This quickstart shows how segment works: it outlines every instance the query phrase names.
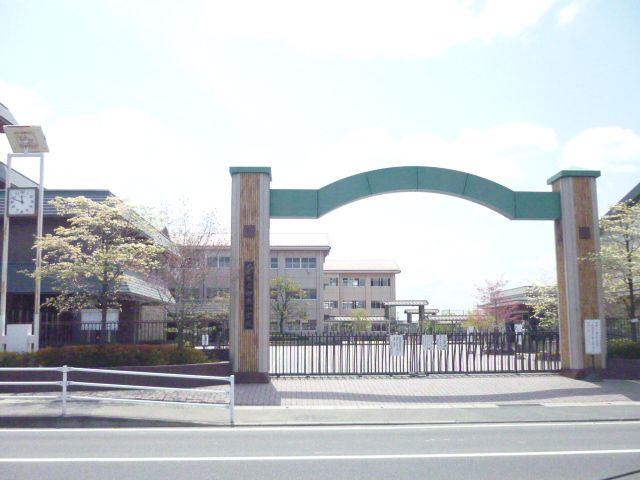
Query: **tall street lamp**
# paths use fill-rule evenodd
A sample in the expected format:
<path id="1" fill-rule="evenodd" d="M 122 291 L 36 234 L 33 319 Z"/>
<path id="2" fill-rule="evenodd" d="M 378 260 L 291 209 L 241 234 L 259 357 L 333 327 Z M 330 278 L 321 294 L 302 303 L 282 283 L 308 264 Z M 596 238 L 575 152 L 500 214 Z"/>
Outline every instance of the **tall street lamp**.
<path id="1" fill-rule="evenodd" d="M 37 217 L 37 239 L 42 238 L 43 220 L 43 207 L 44 189 L 43 185 L 44 165 L 44 153 L 49 151 L 47 143 L 41 127 L 35 126 L 4 125 L 3 127 L 13 153 L 7 154 L 7 165 L 5 183 L 5 202 L 3 232 L 2 269 L 2 275 L 0 299 L 0 331 L 3 335 L 6 327 L 6 303 L 7 299 L 9 251 L 9 230 L 11 217 Z M 23 157 L 40 158 L 40 168 L 39 183 L 37 188 L 23 188 L 11 186 L 12 161 L 13 157 Z M 40 276 L 36 275 L 35 282 L 34 316 L 33 321 L 34 351 L 39 349 L 41 290 L 41 281 Z M 40 270 L 42 253 L 39 244 L 36 249 L 36 271 Z"/>

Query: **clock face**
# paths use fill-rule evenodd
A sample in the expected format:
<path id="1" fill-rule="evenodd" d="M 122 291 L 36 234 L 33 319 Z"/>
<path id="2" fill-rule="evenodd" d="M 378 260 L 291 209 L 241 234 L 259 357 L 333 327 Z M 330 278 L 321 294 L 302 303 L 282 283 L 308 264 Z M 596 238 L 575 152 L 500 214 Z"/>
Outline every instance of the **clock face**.
<path id="1" fill-rule="evenodd" d="M 8 214 L 14 216 L 28 216 L 36 214 L 36 206 L 37 188 L 10 188 L 8 196 Z"/>

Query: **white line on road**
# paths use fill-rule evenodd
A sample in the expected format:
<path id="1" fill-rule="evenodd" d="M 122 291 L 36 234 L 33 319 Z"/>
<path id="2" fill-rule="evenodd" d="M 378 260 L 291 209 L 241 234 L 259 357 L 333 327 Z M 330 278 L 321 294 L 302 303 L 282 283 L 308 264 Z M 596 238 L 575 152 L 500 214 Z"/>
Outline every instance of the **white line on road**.
<path id="1" fill-rule="evenodd" d="M 493 457 L 528 457 L 561 456 L 607 455 L 622 454 L 635 454 L 640 453 L 640 449 L 622 449 L 618 450 L 589 450 L 555 451 L 511 452 L 442 453 L 424 454 L 368 454 L 354 455 L 278 456 L 240 456 L 218 457 L 103 457 L 45 458 L 41 457 L 33 458 L 0 458 L 0 463 L 105 463 L 128 462 L 134 463 L 151 462 L 228 462 L 241 461 L 245 462 L 252 461 L 308 461 L 331 460 L 389 460 L 422 459 L 488 458 Z"/>
<path id="2" fill-rule="evenodd" d="M 115 428 L 0 428 L 0 433 L 54 433 L 77 432 L 122 433 L 149 432 L 175 433 L 184 432 L 234 432 L 238 433 L 247 432 L 290 431 L 343 431 L 366 430 L 417 430 L 462 429 L 489 429 L 512 428 L 563 427 L 569 426 L 573 427 L 588 426 L 616 426 L 639 425 L 640 420 L 609 420 L 605 421 L 546 422 L 493 423 L 457 423 L 435 424 L 365 425 L 297 426 L 293 425 L 285 426 L 254 426 L 246 427 L 242 426 L 230 427 L 165 427 Z"/>

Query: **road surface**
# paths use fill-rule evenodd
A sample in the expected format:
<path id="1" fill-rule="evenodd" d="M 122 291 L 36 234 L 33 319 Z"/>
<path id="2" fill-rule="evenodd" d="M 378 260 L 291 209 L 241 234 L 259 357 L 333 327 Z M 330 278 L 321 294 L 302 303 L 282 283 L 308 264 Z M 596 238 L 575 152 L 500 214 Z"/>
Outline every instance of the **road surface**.
<path id="1" fill-rule="evenodd" d="M 77 478 L 90 479 L 251 479 L 419 479 L 458 478 L 481 479 L 505 478 L 532 479 L 640 479 L 640 421 L 617 422 L 568 422 L 560 423 L 381 426 L 214 428 L 86 429 L 6 429 L 0 430 L 0 477 L 14 480 L 39 478 L 50 480 Z"/>

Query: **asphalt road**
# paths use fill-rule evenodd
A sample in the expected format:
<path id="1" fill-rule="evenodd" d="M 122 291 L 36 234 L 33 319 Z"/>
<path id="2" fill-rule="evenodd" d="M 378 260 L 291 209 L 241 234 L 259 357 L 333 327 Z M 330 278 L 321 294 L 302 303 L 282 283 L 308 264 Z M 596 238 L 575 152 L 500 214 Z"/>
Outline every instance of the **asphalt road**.
<path id="1" fill-rule="evenodd" d="M 497 478 L 540 479 L 625 479 L 640 478 L 640 421 L 620 422 L 570 422 L 562 423 L 323 427 L 123 429 L 64 429 L 0 430 L 0 478 L 23 479 L 43 478 L 49 480 L 77 478 L 88 479 L 234 479 L 249 478 L 272 479 L 394 479 L 447 478 L 491 479 Z"/>

